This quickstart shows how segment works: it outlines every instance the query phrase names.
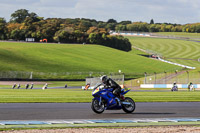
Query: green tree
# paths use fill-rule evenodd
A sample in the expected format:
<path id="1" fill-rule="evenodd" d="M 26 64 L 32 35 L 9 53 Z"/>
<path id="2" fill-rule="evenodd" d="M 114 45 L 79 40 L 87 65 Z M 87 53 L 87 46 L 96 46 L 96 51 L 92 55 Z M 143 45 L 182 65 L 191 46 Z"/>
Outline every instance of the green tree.
<path id="1" fill-rule="evenodd" d="M 130 31 L 139 31 L 139 27 L 137 25 L 133 24 L 128 24 L 127 26 L 127 30 Z"/>
<path id="2" fill-rule="evenodd" d="M 44 17 L 39 17 L 36 13 L 32 12 L 33 13 L 30 13 L 28 17 L 30 17 L 32 20 L 32 22 L 37 22 L 44 19 L 42 18 Z"/>
<path id="3" fill-rule="evenodd" d="M 162 32 L 166 32 L 166 24 L 162 24 L 159 31 Z"/>
<path id="4" fill-rule="evenodd" d="M 165 30 L 165 32 L 171 32 L 173 27 L 175 26 L 172 25 L 166 25 Z"/>
<path id="5" fill-rule="evenodd" d="M 161 28 L 161 25 L 160 24 L 156 24 L 156 27 L 154 27 L 158 30 L 156 31 L 159 32 Z"/>
<path id="6" fill-rule="evenodd" d="M 140 23 L 138 24 L 139 30 L 140 31 L 144 32 L 148 32 L 149 30 L 148 29 L 148 25 L 145 21 L 144 23 Z"/>
<path id="7" fill-rule="evenodd" d="M 117 21 L 113 19 L 110 19 L 106 22 L 109 23 L 117 23 Z"/>
<path id="8" fill-rule="evenodd" d="M 133 22 L 129 21 L 122 21 L 120 22 L 119 23 L 119 24 L 124 25 L 131 24 Z"/>
<path id="9" fill-rule="evenodd" d="M 200 24 L 197 24 L 196 27 L 195 32 L 200 33 Z"/>
<path id="10" fill-rule="evenodd" d="M 18 40 L 25 40 L 25 31 L 24 30 L 16 29 L 14 30 L 12 30 L 11 34 L 10 38 L 11 36 L 11 39 Z"/>
<path id="11" fill-rule="evenodd" d="M 147 23 L 139 22 L 135 22 L 131 24 L 128 24 L 127 26 L 127 30 L 132 31 L 136 31 L 139 32 L 137 31 L 142 32 L 148 32 L 149 31 L 148 26 L 148 24 Z"/>
<path id="12" fill-rule="evenodd" d="M 39 24 L 39 29 L 35 30 L 38 31 L 40 31 L 42 36 L 41 37 L 40 39 L 44 39 L 44 38 L 48 39 L 49 42 L 53 42 L 55 40 L 53 39 L 56 32 L 60 30 L 60 26 L 62 21 L 60 19 L 52 18 L 54 19 L 49 19 L 42 21 L 41 21 L 38 23 L 36 24 Z"/>
<path id="13" fill-rule="evenodd" d="M 150 24 L 154 24 L 154 20 L 152 18 L 150 21 Z"/>
<path id="14" fill-rule="evenodd" d="M 105 28 L 109 30 L 115 30 L 116 23 L 107 23 L 106 27 Z"/>
<path id="15" fill-rule="evenodd" d="M 90 33 L 92 34 L 89 34 L 88 40 L 89 38 L 90 43 L 95 44 L 97 44 L 98 34 L 94 33 Z"/>
<path id="16" fill-rule="evenodd" d="M 118 31 L 126 31 L 126 25 L 118 24 L 120 25 L 116 25 L 115 30 Z"/>
<path id="17" fill-rule="evenodd" d="M 151 24 L 149 27 L 149 31 L 152 32 L 159 32 L 159 29 L 156 24 Z"/>
<path id="18" fill-rule="evenodd" d="M 60 30 L 56 32 L 54 38 L 55 41 L 65 43 L 69 42 L 69 35 L 70 35 L 67 31 L 63 30 Z"/>
<path id="19" fill-rule="evenodd" d="M 105 28 L 107 24 L 104 22 L 99 22 L 97 26 L 99 28 Z"/>
<path id="20" fill-rule="evenodd" d="M 25 20 L 27 16 L 29 16 L 28 10 L 24 9 L 20 9 L 11 14 L 11 20 L 9 21 L 17 23 L 15 22 L 20 23 L 21 23 Z"/>
<path id="21" fill-rule="evenodd" d="M 190 24 L 190 30 L 192 33 L 196 32 L 196 29 L 197 25 L 196 24 L 192 24 L 191 26 Z"/>
<path id="22" fill-rule="evenodd" d="M 6 22 L 4 18 L 0 18 L 0 40 L 2 40 L 6 39 L 6 33 L 7 31 Z"/>
<path id="23" fill-rule="evenodd" d="M 84 32 L 86 32 L 92 25 L 90 21 L 85 20 L 81 20 L 79 24 L 78 29 Z"/>

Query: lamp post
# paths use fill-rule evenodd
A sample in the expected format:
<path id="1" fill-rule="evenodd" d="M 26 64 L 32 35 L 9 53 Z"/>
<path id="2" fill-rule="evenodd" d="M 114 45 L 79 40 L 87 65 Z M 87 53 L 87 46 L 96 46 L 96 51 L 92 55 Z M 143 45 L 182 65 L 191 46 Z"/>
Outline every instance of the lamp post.
<path id="1" fill-rule="evenodd" d="M 187 74 L 187 83 L 189 83 L 189 72 L 187 71 L 186 70 Z"/>
<path id="2" fill-rule="evenodd" d="M 176 77 L 176 84 L 178 80 L 177 74 L 177 70 L 175 71 Z"/>
<path id="3" fill-rule="evenodd" d="M 145 79 L 144 83 L 146 84 L 146 80 L 147 74 L 145 71 L 144 76 L 145 74 Z"/>
<path id="4" fill-rule="evenodd" d="M 166 71 L 164 71 L 165 75 L 165 85 L 166 83 Z"/>
<path id="5" fill-rule="evenodd" d="M 89 76 L 91 79 L 92 77 L 92 73 L 90 71 Z"/>
<path id="6" fill-rule="evenodd" d="M 154 72 L 155 76 L 155 85 L 156 83 L 156 72 Z"/>
<path id="7" fill-rule="evenodd" d="M 199 73 L 199 78 L 200 76 L 200 71 L 198 71 Z"/>
<path id="8" fill-rule="evenodd" d="M 30 77 L 31 80 L 33 78 L 32 74 L 33 76 L 33 72 L 31 72 Z"/>

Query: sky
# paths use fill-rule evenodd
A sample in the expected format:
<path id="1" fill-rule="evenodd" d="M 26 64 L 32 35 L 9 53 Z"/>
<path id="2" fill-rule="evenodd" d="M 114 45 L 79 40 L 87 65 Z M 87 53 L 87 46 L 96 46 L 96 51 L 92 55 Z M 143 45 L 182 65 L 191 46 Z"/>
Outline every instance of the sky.
<path id="1" fill-rule="evenodd" d="M 10 19 L 10 15 L 19 9 L 26 9 L 37 14 L 38 16 L 46 18 L 86 18 L 95 19 L 99 21 L 106 21 L 109 19 L 114 19 L 118 22 L 122 21 L 127 20 L 134 22 L 140 21 L 149 23 L 152 18 L 155 23 L 165 23 L 163 22 L 172 23 L 183 24 L 200 22 L 200 0 L 0 0 L 0 17 L 5 18 L 8 22 Z"/>

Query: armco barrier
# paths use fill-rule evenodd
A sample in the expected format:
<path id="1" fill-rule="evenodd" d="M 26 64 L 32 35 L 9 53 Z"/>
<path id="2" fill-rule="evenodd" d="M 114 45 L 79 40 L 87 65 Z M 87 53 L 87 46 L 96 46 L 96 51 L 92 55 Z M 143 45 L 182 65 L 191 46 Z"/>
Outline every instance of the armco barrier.
<path id="1" fill-rule="evenodd" d="M 180 64 L 171 62 L 160 58 L 157 58 L 161 61 L 164 62 L 175 65 L 186 68 L 191 69 L 196 69 L 196 67 L 193 67 Z"/>
<path id="2" fill-rule="evenodd" d="M 172 88 L 173 86 L 173 84 L 142 84 L 141 83 L 140 88 Z M 188 85 L 186 84 L 177 84 L 178 88 L 188 88 Z M 200 88 L 200 84 L 193 84 L 194 86 L 194 88 Z"/>

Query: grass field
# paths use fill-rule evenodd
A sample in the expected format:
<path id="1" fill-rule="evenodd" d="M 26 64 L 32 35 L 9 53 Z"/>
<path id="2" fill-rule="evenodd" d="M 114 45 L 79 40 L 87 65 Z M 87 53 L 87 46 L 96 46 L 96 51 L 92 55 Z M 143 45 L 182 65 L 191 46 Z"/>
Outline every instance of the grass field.
<path id="1" fill-rule="evenodd" d="M 200 62 L 196 61 L 199 57 L 200 59 L 200 43 L 196 42 L 187 41 L 181 40 L 167 39 L 157 38 L 153 38 L 135 37 L 128 37 L 131 42 L 133 45 L 146 50 L 151 50 L 162 55 L 164 58 L 170 61 L 179 63 L 185 65 L 187 65 L 200 68 Z"/>
<path id="2" fill-rule="evenodd" d="M 18 89 L 20 90 L 4 89 L 0 89 L 0 103 L 38 103 L 55 102 L 53 103 L 62 102 L 91 102 L 92 98 L 91 91 L 85 91 L 78 89 L 51 89 L 43 90 L 39 89 L 31 90 Z M 190 92 L 185 91 L 182 91 L 178 92 L 129 92 L 126 96 L 133 98 L 136 102 L 196 102 L 200 101 L 200 91 Z"/>
<path id="3" fill-rule="evenodd" d="M 101 46 L 97 45 L 85 45 L 55 44 L 49 44 L 27 43 L 20 43 L 4 42 L 0 42 L 0 71 L 17 71 L 34 72 L 47 72 L 45 73 L 52 72 L 60 73 L 64 72 L 68 72 L 73 73 L 67 77 L 68 78 L 77 78 L 73 72 L 77 73 L 78 72 L 106 72 L 108 73 L 113 72 L 117 72 L 120 70 L 125 73 L 142 73 L 147 72 L 151 73 L 156 72 L 171 71 L 182 68 L 173 65 L 150 59 L 137 55 L 140 52 L 136 50 L 132 50 L 131 52 L 125 52 L 106 47 Z M 57 78 L 56 74 L 50 76 L 53 77 Z M 32 77 L 37 77 L 37 74 Z M 66 78 L 65 76 L 59 78 Z M 88 76 L 90 75 L 83 75 Z M 86 78 L 82 77 L 80 78 Z"/>
<path id="4" fill-rule="evenodd" d="M 199 40 L 198 39 L 200 40 L 200 33 L 194 33 L 180 32 L 159 32 L 155 33 L 155 34 L 167 36 L 178 37 L 183 37 L 188 38 L 195 39 Z"/>

